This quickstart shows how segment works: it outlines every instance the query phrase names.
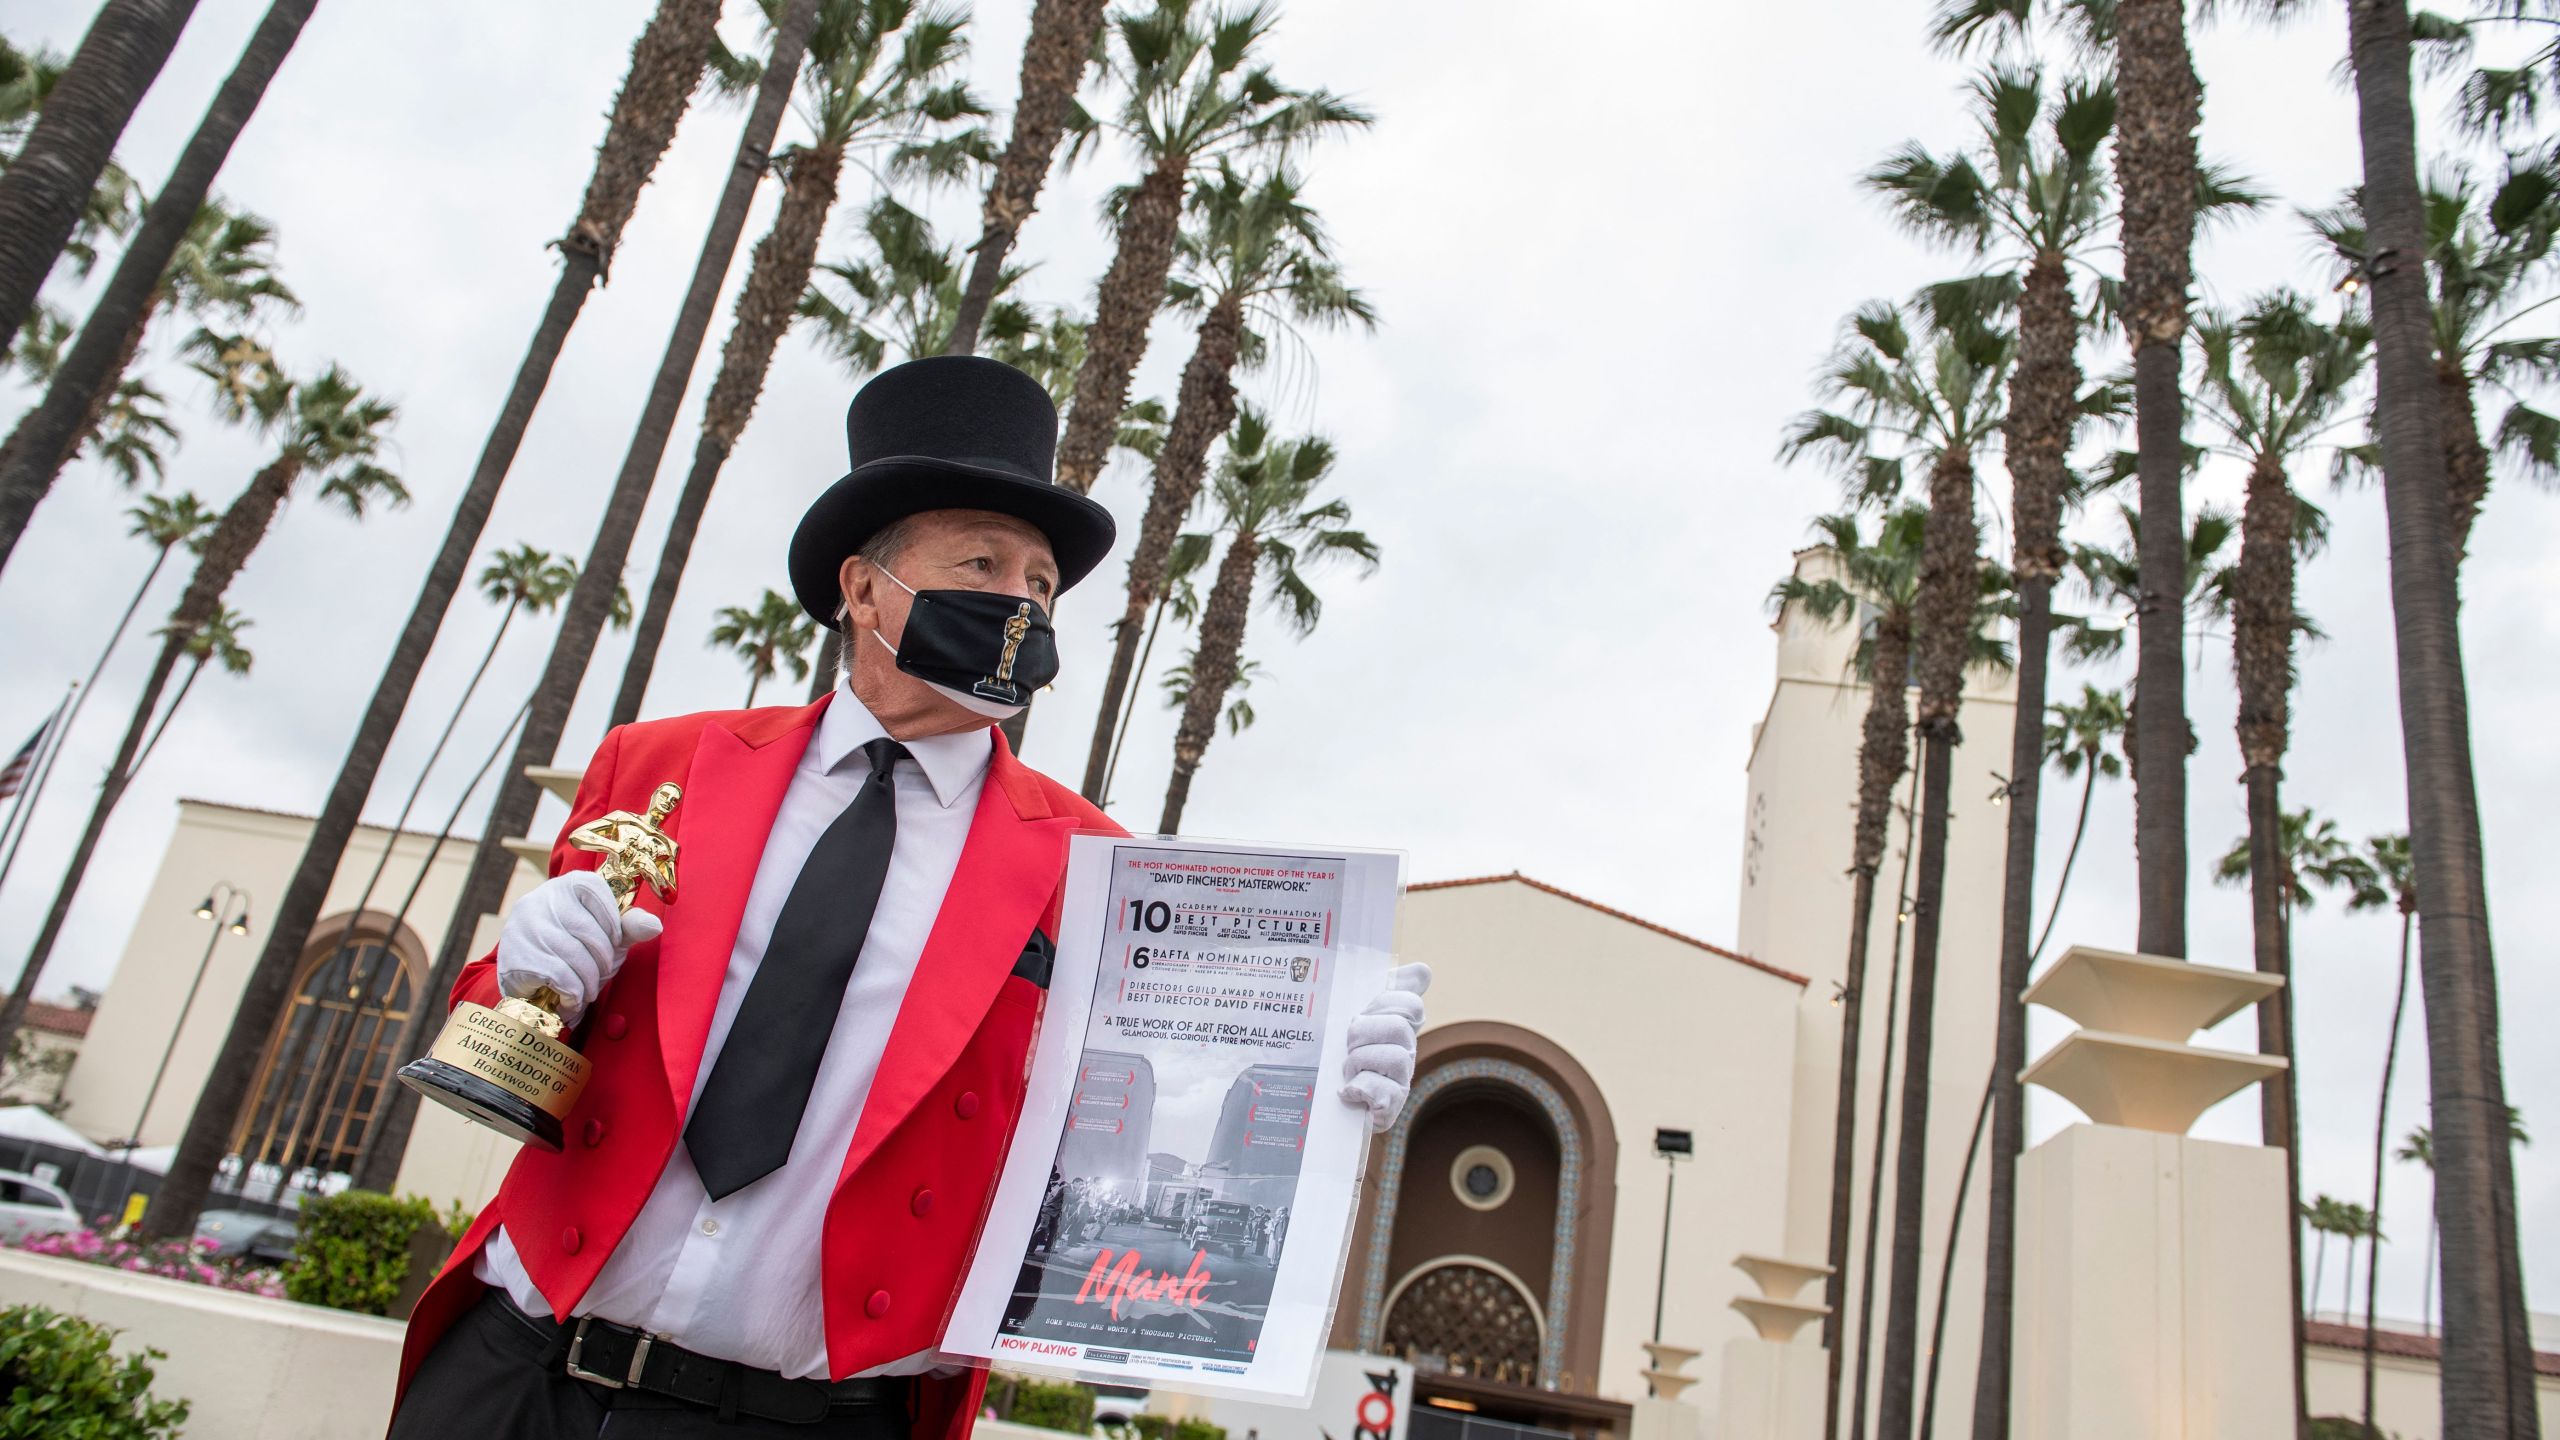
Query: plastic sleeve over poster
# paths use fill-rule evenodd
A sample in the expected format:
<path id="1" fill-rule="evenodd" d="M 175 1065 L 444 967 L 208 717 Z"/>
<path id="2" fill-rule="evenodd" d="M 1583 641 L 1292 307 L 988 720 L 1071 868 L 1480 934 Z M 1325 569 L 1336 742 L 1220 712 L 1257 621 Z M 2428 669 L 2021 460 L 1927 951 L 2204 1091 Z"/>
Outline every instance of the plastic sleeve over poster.
<path id="1" fill-rule="evenodd" d="M 1304 1403 L 1314 1387 L 1348 1250 L 1369 1139 L 1365 1110 L 1339 1097 L 1348 1022 L 1385 986 L 1403 858 L 1390 852 L 1079 834 L 1071 843 L 1058 951 L 1020 1120 L 942 1347 L 947 1358 L 1114 1383 Z"/>

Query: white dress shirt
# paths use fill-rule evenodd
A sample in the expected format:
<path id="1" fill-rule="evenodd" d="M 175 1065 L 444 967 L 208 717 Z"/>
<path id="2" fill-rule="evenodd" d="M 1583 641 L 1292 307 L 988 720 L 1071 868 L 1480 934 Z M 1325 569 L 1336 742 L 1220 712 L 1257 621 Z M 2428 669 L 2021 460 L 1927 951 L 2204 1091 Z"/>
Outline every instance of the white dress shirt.
<path id="1" fill-rule="evenodd" d="M 895 766 L 896 841 L 883 888 L 786 1165 L 720 1200 L 709 1199 L 680 1136 L 652 1194 L 574 1311 L 658 1334 L 693 1351 L 798 1378 L 827 1376 L 820 1261 L 822 1222 L 898 1010 L 962 852 L 992 753 L 992 736 L 982 729 L 906 742 L 914 761 Z M 699 1101 L 787 898 L 821 835 L 854 799 L 870 772 L 860 746 L 886 732 L 846 688 L 827 707 L 779 806 L 745 905 L 688 1108 Z M 551 1313 L 503 1228 L 491 1235 L 474 1272 L 534 1316 Z M 932 1367 L 922 1354 L 865 1373 L 915 1373 Z"/>

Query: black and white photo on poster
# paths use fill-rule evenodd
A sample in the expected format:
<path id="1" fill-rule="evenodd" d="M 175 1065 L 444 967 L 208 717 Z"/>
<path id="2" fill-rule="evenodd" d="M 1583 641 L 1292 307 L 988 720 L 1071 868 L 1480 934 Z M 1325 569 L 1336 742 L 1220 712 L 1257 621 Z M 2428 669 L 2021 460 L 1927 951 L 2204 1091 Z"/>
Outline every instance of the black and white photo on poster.
<path id="1" fill-rule="evenodd" d="M 1365 1138 L 1324 1077 L 1341 1066 L 1341 1024 L 1384 980 L 1397 857 L 1078 837 L 1061 958 L 1053 986 L 1034 1065 L 1033 1092 L 946 1350 L 971 1354 L 962 1337 L 979 1325 L 989 1356 L 1166 1377 L 1196 1376 L 1206 1386 L 1304 1393 L 1331 1303 Z M 1266 1361 L 1283 1317 L 1289 1332 L 1278 1365 Z M 1000 1238 L 1009 1222 L 1021 1225 L 1019 1242 Z"/>

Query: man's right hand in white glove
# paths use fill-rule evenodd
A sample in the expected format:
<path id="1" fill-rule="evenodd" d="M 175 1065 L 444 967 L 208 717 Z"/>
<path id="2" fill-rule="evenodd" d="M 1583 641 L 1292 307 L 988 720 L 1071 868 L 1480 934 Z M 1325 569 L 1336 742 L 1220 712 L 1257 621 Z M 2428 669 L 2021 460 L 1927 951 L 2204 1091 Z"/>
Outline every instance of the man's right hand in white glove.
<path id="1" fill-rule="evenodd" d="M 657 938 L 664 926 L 659 918 L 643 910 L 620 911 L 608 885 L 592 871 L 574 871 L 547 880 L 520 898 L 505 917 L 494 963 L 503 995 L 524 998 L 546 986 L 562 997 L 561 1019 L 573 1027 L 617 972 L 631 947 Z"/>

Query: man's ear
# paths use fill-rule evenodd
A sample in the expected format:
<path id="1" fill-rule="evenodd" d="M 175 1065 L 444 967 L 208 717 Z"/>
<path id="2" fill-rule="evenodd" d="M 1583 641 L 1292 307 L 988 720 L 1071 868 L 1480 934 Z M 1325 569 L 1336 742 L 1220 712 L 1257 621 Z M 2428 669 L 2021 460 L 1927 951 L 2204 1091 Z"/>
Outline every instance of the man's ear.
<path id="1" fill-rule="evenodd" d="M 872 566 L 858 555 L 847 557 L 838 568 L 839 591 L 847 609 L 846 634 L 877 629 L 881 618 L 876 601 L 877 577 Z"/>

